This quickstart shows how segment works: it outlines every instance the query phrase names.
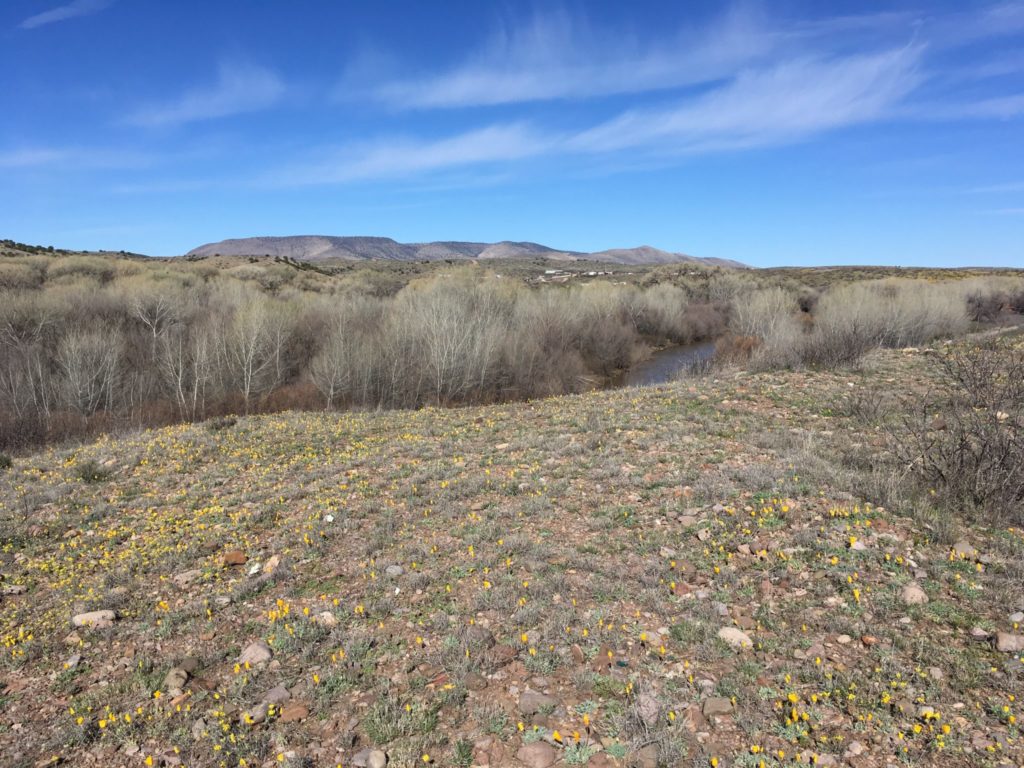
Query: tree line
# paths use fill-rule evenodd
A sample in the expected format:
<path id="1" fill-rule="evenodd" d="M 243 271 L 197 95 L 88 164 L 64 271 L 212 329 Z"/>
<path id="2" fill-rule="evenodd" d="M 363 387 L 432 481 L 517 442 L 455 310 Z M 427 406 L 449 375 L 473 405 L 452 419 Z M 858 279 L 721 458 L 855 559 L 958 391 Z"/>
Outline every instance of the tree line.
<path id="1" fill-rule="evenodd" d="M 17 448 L 124 426 L 138 427 L 287 408 L 410 408 L 528 398 L 582 390 L 601 382 L 642 357 L 649 344 L 682 343 L 717 336 L 724 329 L 726 306 L 672 285 L 660 284 L 645 288 L 600 282 L 581 285 L 532 287 L 473 268 L 455 269 L 412 282 L 393 295 L 374 295 L 346 285 L 340 290 L 260 282 L 253 273 L 194 269 L 131 268 L 89 256 L 74 272 L 65 263 L 55 276 L 29 288 L 15 284 L 0 293 L 0 447 Z"/>

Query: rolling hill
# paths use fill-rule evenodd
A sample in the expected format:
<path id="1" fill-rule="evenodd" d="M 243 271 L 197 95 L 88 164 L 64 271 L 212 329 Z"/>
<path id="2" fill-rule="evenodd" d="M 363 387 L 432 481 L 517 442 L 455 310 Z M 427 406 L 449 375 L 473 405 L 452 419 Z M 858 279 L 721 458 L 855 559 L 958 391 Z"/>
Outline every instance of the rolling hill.
<path id="1" fill-rule="evenodd" d="M 517 242 L 505 241 L 494 243 L 447 241 L 424 243 L 400 243 L 390 238 L 354 236 L 287 236 L 283 237 L 255 237 L 224 240 L 199 246 L 185 255 L 192 257 L 227 256 L 271 256 L 311 262 L 368 260 L 377 259 L 400 261 L 426 261 L 470 259 L 540 258 L 570 261 L 585 260 L 624 264 L 696 263 L 730 267 L 745 267 L 738 262 L 714 258 L 703 258 L 665 251 L 648 246 L 607 250 L 591 253 L 560 250 L 532 242 Z"/>

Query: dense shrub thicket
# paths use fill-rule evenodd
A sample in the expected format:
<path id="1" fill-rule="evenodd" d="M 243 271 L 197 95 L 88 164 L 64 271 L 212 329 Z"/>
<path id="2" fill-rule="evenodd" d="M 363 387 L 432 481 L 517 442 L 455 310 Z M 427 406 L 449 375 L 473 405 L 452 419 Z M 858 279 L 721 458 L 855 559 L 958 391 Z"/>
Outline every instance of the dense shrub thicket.
<path id="1" fill-rule="evenodd" d="M 645 355 L 649 346 L 719 338 L 720 356 L 756 368 L 852 364 L 873 347 L 917 345 L 1024 308 L 1024 281 L 1012 277 L 929 280 L 892 278 L 837 282 L 823 289 L 764 272 L 672 265 L 637 271 L 630 285 L 618 278 L 541 286 L 475 266 L 437 269 L 405 265 L 329 270 L 271 260 L 167 261 L 121 258 L 113 254 L 66 254 L 39 248 L 0 258 L 0 449 L 21 447 L 124 426 L 143 426 L 289 408 L 377 408 L 491 402 L 576 391 L 604 383 Z"/>
<path id="2" fill-rule="evenodd" d="M 806 365 L 832 367 L 854 363 L 870 350 L 881 347 L 899 348 L 920 345 L 941 337 L 955 337 L 969 330 L 973 323 L 991 323 L 1007 312 L 1020 312 L 1024 282 L 1014 277 L 934 281 L 890 278 L 837 285 L 819 294 L 807 295 L 782 287 L 757 288 L 736 295 L 731 324 L 732 335 L 721 342 L 721 357 L 739 358 L 753 367 L 765 369 Z"/>
<path id="3" fill-rule="evenodd" d="M 721 334 L 728 307 L 667 283 L 644 288 L 599 281 L 582 285 L 532 287 L 467 267 L 413 281 L 390 296 L 356 280 L 337 281 L 282 265 L 243 264 L 223 270 L 201 264 L 164 266 L 94 256 L 52 257 L 37 255 L 0 263 L 0 447 L 17 447 L 123 425 L 149 425 L 289 407 L 413 407 L 524 398 L 574 391 L 597 383 L 640 358 L 649 343 L 684 343 Z"/>

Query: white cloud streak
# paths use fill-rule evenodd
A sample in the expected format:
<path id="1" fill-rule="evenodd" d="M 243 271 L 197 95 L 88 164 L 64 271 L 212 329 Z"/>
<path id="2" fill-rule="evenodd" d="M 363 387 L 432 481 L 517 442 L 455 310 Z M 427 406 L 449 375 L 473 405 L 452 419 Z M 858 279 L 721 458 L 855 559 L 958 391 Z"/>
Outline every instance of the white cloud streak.
<path id="1" fill-rule="evenodd" d="M 99 169 L 109 170 L 122 169 L 136 169 L 152 166 L 155 162 L 155 158 L 145 153 L 120 149 L 52 147 L 23 147 L 15 149 L 0 151 L 0 168 L 10 170 L 25 170 L 51 168 L 64 170 Z"/>
<path id="2" fill-rule="evenodd" d="M 598 125 L 573 132 L 546 132 L 523 122 L 488 127 L 434 140 L 401 139 L 321 153 L 315 162 L 287 168 L 264 179 L 264 183 L 293 185 L 338 183 L 413 175 L 471 166 L 542 157 L 602 156 L 627 150 L 661 156 L 770 146 L 800 140 L 825 131 L 884 118 L 919 82 L 917 67 L 922 47 L 910 46 L 879 53 L 826 60 L 804 59 L 761 70 L 747 70 L 733 80 L 665 108 L 629 111 Z"/>
<path id="3" fill-rule="evenodd" d="M 559 99 L 576 99 L 683 87 L 729 77 L 740 67 L 763 59 L 784 43 L 784 36 L 768 27 L 760 16 L 745 6 L 738 6 L 707 29 L 684 31 L 662 44 L 630 40 L 628 35 L 598 35 L 583 22 L 564 13 L 536 16 L 525 26 L 504 29 L 490 39 L 481 52 L 462 65 L 434 77 L 392 81 L 369 86 L 369 96 L 394 108 L 440 108 L 504 104 Z M 349 76 L 340 96 L 363 95 Z"/>
<path id="4" fill-rule="evenodd" d="M 98 13 L 113 4 L 114 0 L 73 0 L 73 2 L 36 14 L 25 19 L 17 26 L 22 29 L 33 29 L 54 23 Z"/>
<path id="5" fill-rule="evenodd" d="M 273 186 L 327 184 L 405 176 L 434 171 L 526 159 L 554 150 L 558 144 L 554 138 L 543 136 L 524 124 L 496 125 L 430 141 L 402 139 L 343 148 L 325 153 L 315 161 L 279 170 L 261 179 L 261 183 Z"/>
<path id="6" fill-rule="evenodd" d="M 676 152 L 753 147 L 783 143 L 827 130 L 878 119 L 915 88 L 920 79 L 916 68 L 922 48 L 913 46 L 877 54 L 825 61 L 804 60 L 791 62 L 766 70 L 744 72 L 727 85 L 669 108 L 633 110 L 578 135 L 569 145 L 579 151 L 602 152 L 655 146 Z"/>
<path id="7" fill-rule="evenodd" d="M 232 63 L 221 63 L 215 83 L 190 89 L 177 98 L 165 103 L 155 103 L 144 106 L 129 115 L 127 123 L 148 127 L 172 126 L 213 119 L 262 110 L 273 106 L 280 101 L 286 90 L 285 84 L 277 74 L 262 67 Z"/>

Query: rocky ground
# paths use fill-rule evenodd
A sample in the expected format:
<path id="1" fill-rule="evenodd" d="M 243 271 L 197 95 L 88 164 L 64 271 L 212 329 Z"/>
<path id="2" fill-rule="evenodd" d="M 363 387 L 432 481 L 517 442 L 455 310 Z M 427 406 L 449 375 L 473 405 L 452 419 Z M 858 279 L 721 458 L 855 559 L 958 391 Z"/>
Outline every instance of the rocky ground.
<path id="1" fill-rule="evenodd" d="M 877 413 L 892 394 L 926 386 L 925 352 L 880 352 L 860 371 L 843 373 L 733 373 L 651 389 L 614 391 L 497 407 L 372 414 L 286 414 L 165 429 L 17 458 L 1 477 L 0 750 L 3 765 L 142 766 L 654 766 L 911 765 L 976 766 L 1024 765 L 1019 726 L 1024 679 L 1024 534 L 1020 529 L 968 527 L 946 516 L 908 518 L 867 503 L 880 481 L 871 456 L 885 448 Z"/>

